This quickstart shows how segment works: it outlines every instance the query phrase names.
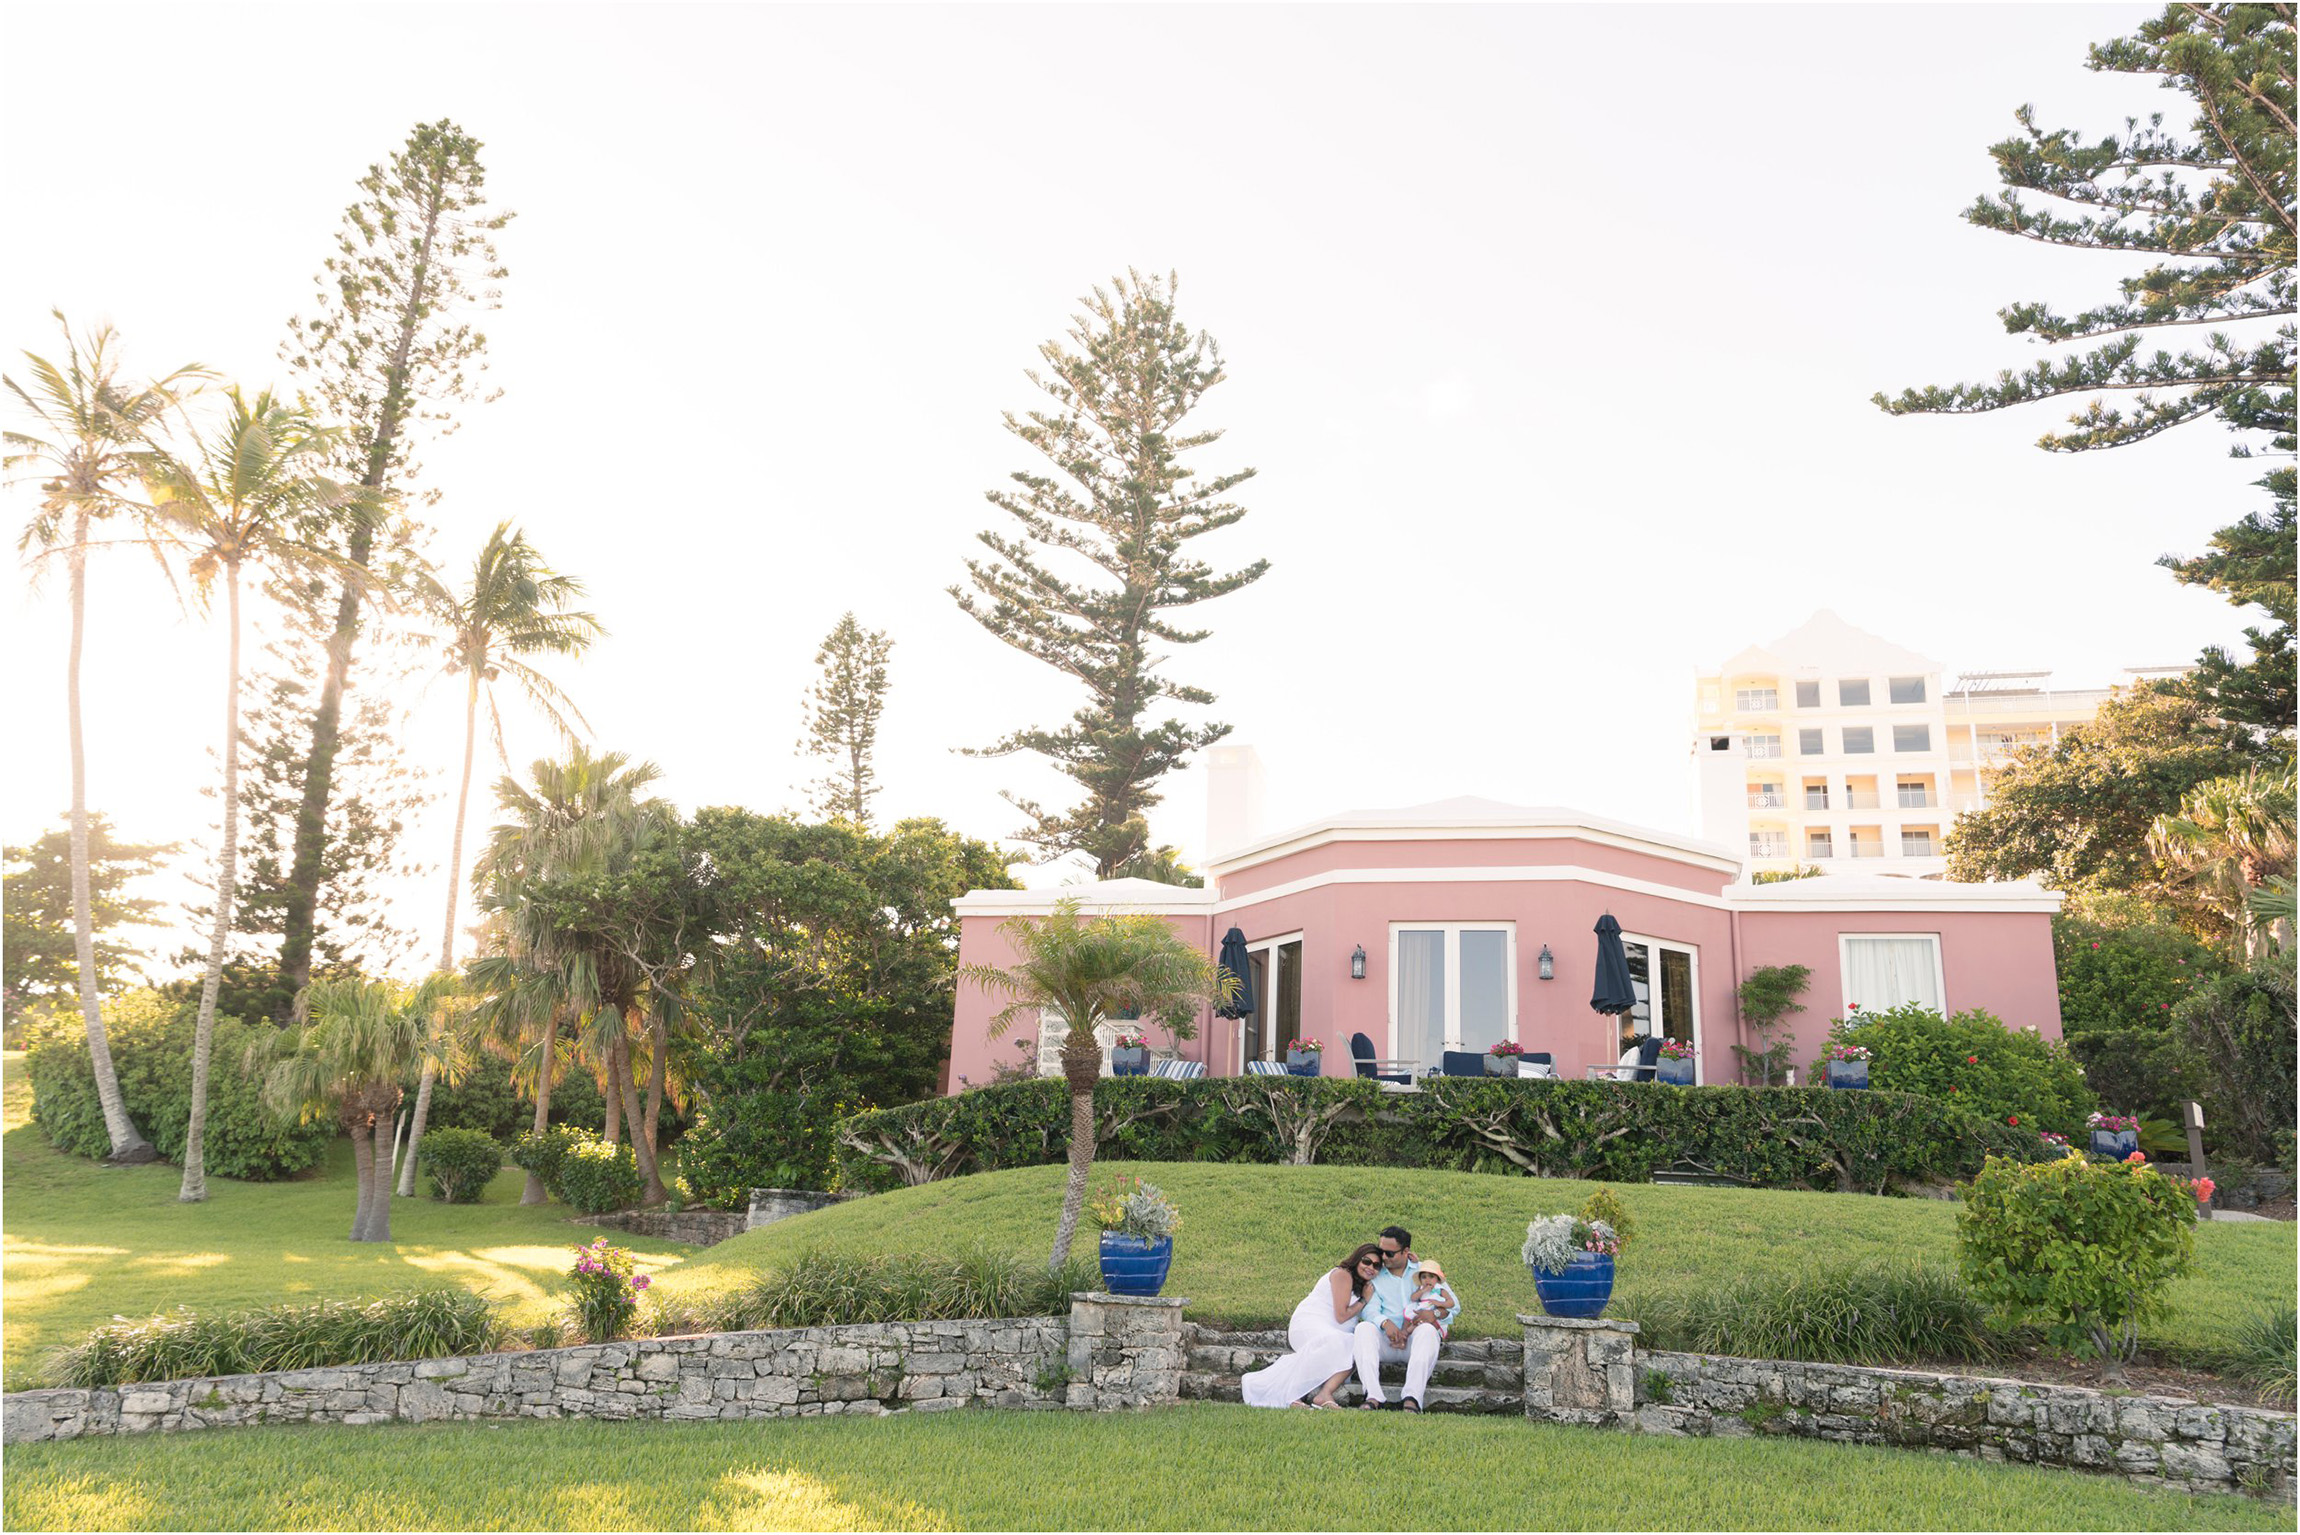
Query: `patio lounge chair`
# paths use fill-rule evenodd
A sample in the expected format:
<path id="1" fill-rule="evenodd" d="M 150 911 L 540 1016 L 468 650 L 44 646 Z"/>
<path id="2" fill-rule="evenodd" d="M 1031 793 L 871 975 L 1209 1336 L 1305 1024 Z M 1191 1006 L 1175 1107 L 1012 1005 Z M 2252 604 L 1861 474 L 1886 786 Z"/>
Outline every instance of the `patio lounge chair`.
<path id="1" fill-rule="evenodd" d="M 1399 1060 L 1381 1060 L 1376 1058 L 1372 1041 L 1364 1032 L 1355 1032 L 1351 1037 L 1350 1046 L 1357 1075 L 1362 1078 L 1406 1086 L 1411 1086 L 1412 1071 L 1416 1063 Z"/>
<path id="2" fill-rule="evenodd" d="M 1246 1074 L 1250 1076 L 1285 1076 L 1290 1074 L 1286 1065 L 1282 1062 L 1258 1060 L 1254 1060 L 1246 1062 Z"/>
<path id="3" fill-rule="evenodd" d="M 1153 1077 L 1174 1080 L 1191 1080 L 1205 1077 L 1207 1065 L 1202 1061 L 1178 1059 L 1164 1059 L 1154 1063 L 1149 1074 Z"/>
<path id="4" fill-rule="evenodd" d="M 1482 1052 L 1445 1050 L 1441 1059 L 1441 1073 L 1448 1077 L 1481 1077 L 1486 1074 L 1485 1057 Z"/>

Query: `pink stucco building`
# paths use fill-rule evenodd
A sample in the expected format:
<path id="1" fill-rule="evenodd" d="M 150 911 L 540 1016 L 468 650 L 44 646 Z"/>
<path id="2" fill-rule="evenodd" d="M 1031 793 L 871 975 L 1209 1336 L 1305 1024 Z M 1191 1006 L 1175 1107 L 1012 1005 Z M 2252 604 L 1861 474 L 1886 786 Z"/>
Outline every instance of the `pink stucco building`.
<path id="1" fill-rule="evenodd" d="M 1255 1014 L 1239 1021 L 1201 1016 L 1196 1037 L 1178 1047 L 1214 1075 L 1239 1074 L 1249 1059 L 1282 1059 L 1288 1042 L 1307 1035 L 1325 1043 L 1328 1074 L 1350 1071 L 1349 1038 L 1364 1032 L 1380 1057 L 1436 1067 L 1444 1049 L 1480 1049 L 1504 1038 L 1553 1055 L 1561 1077 L 1617 1059 L 1617 1021 L 1591 1011 L 1598 919 L 1609 912 L 1621 925 L 1639 1000 L 1637 1028 L 1692 1043 L 1700 1082 L 1737 1081 L 1733 1043 L 1746 1043 L 1734 998 L 1739 982 L 1760 966 L 1801 963 L 1813 971 L 1796 1026 L 1800 1064 L 1816 1055 L 1830 1021 L 1855 1003 L 1871 1010 L 1914 1001 L 1948 1012 L 1979 1007 L 2052 1038 L 2061 1033 L 2050 925 L 2061 898 L 2030 883 L 1970 884 L 1850 874 L 1755 886 L 1739 883 L 1743 859 L 1727 847 L 1569 811 L 1460 799 L 1398 810 L 1352 813 L 1246 841 L 1209 861 L 1203 890 L 1129 879 L 1035 891 L 975 891 L 958 900 L 962 962 L 1002 964 L 1012 957 L 999 925 L 1074 897 L 1088 910 L 1155 912 L 1212 956 L 1234 926 L 1251 949 Z M 990 1040 L 991 997 L 962 982 L 957 995 L 946 1090 L 988 1080 L 995 1064 L 1019 1059 L 1012 1038 L 1031 1037 L 1049 1066 L 1062 1021 Z"/>

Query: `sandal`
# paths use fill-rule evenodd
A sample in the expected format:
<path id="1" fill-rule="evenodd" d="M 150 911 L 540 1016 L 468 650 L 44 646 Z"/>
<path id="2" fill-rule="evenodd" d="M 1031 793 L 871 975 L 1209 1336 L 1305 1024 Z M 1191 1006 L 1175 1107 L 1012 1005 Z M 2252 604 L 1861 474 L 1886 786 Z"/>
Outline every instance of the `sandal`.
<path id="1" fill-rule="evenodd" d="M 1314 1399 L 1309 1403 L 1313 1409 L 1322 1410 L 1340 1410 L 1340 1404 L 1332 1400 L 1318 1400 Z"/>

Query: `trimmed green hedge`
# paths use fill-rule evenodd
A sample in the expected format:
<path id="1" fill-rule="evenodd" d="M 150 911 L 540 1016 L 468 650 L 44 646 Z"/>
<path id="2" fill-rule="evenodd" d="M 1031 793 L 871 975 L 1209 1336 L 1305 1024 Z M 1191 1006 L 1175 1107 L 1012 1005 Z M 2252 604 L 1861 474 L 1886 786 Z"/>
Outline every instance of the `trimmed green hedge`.
<path id="1" fill-rule="evenodd" d="M 2020 1160 L 2040 1160 L 2048 1150 L 2034 1133 L 1986 1121 L 1949 1104 L 1896 1092 L 1436 1078 L 1413 1094 L 1384 1094 L 1375 1083 L 1353 1078 L 1248 1077 L 1179 1082 L 1147 1078 L 1105 1078 L 1095 1090 L 1098 1155 L 1121 1159 L 1421 1167 L 1628 1182 L 1648 1181 L 1656 1170 L 1686 1163 L 1761 1187 L 1881 1191 L 1973 1174 L 1989 1153 Z M 839 1187 L 873 1191 L 977 1172 L 1061 1162 L 1067 1155 L 1067 1089 L 1052 1079 L 987 1088 L 849 1118 L 840 1125 Z"/>
<path id="2" fill-rule="evenodd" d="M 204 1145 L 205 1170 L 213 1176 L 257 1182 L 292 1177 L 319 1164 L 339 1129 L 331 1116 L 304 1122 L 274 1113 L 260 1102 L 260 1082 L 240 1069 L 248 1046 L 277 1032 L 267 1021 L 250 1024 L 219 1015 L 214 1024 Z M 103 1011 L 111 1052 L 130 1116 L 166 1160 L 180 1163 L 189 1121 L 191 1058 L 197 1007 L 139 989 L 106 1000 Z M 62 1013 L 33 1031 L 26 1062 L 33 1089 L 32 1117 L 55 1147 L 92 1158 L 103 1159 L 110 1149 L 82 1020 L 77 1012 Z"/>

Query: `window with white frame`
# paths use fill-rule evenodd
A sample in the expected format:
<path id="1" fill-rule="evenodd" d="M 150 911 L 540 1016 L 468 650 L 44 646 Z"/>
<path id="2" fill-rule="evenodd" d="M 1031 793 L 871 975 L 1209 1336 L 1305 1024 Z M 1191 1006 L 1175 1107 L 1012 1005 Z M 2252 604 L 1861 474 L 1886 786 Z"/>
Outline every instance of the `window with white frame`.
<path id="1" fill-rule="evenodd" d="M 1930 752 L 1929 725 L 1925 724 L 1893 725 L 1894 752 L 1901 754 L 1921 754 Z"/>
<path id="2" fill-rule="evenodd" d="M 1402 922 L 1391 925 L 1391 1058 L 1414 1061 L 1433 1069 L 1440 1064 L 1444 1050 L 1482 1049 L 1501 1040 L 1518 1038 L 1514 923 L 1436 923 Z"/>
<path id="3" fill-rule="evenodd" d="M 1298 933 L 1248 944 L 1249 982 L 1255 1007 L 1247 1016 L 1239 1019 L 1241 1061 L 1282 1061 L 1288 1048 L 1301 1038 L 1301 979 L 1303 935 Z"/>
<path id="4" fill-rule="evenodd" d="M 1889 679 L 1889 701 L 1895 705 L 1926 703 L 1926 679 L 1922 676 L 1894 677 Z"/>
<path id="5" fill-rule="evenodd" d="M 1837 686 L 1839 707 L 1865 707 L 1871 703 L 1871 692 L 1869 679 L 1839 679 Z"/>
<path id="6" fill-rule="evenodd" d="M 1874 750 L 1874 729 L 1868 726 L 1845 726 L 1842 731 L 1842 750 L 1846 755 L 1872 754 Z"/>
<path id="7" fill-rule="evenodd" d="M 1801 709 L 1820 708 L 1820 683 L 1816 680 L 1805 680 L 1794 683 L 1796 706 Z"/>
<path id="8" fill-rule="evenodd" d="M 1819 728 L 1803 728 L 1798 733 L 1800 755 L 1822 755 L 1824 751 L 1824 731 Z"/>
<path id="9" fill-rule="evenodd" d="M 1745 738 L 1746 756 L 1753 758 L 1778 758 L 1782 755 L 1781 738 L 1778 734 L 1764 735 L 1750 735 Z"/>
<path id="10" fill-rule="evenodd" d="M 1770 712 L 1778 708 L 1778 694 L 1775 688 L 1742 688 L 1735 691 L 1735 708 L 1737 713 Z"/>
<path id="11" fill-rule="evenodd" d="M 1843 1000 L 1848 1009 L 1857 1007 L 1864 1012 L 1879 1012 L 1911 1003 L 1938 1013 L 1943 1011 L 1944 983 L 1939 934 L 1839 934 Z"/>
<path id="12" fill-rule="evenodd" d="M 1636 1003 L 1627 1022 L 1633 1032 L 1676 1040 L 1699 1049 L 1697 947 L 1625 933 L 1623 943 Z M 1696 1081 L 1701 1080 L 1701 1061 L 1696 1056 Z"/>

